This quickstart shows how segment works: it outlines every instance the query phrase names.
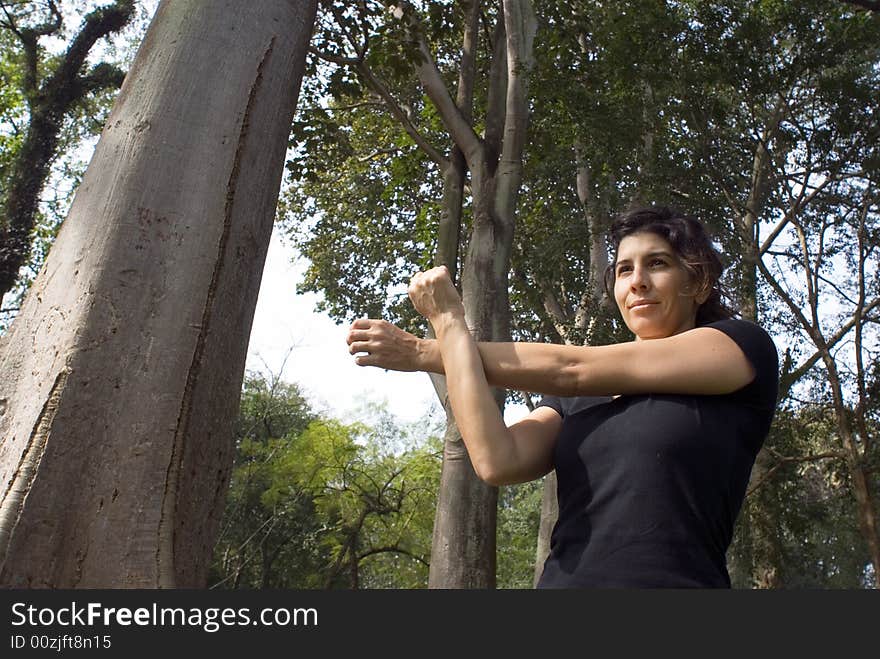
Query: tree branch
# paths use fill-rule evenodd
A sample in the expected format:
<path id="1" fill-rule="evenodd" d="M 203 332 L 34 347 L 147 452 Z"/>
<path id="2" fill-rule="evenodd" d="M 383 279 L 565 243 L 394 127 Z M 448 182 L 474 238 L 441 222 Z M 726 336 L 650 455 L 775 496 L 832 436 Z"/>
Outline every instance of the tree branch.
<path id="1" fill-rule="evenodd" d="M 872 12 L 880 12 L 880 0 L 840 0 L 844 3 L 854 5 Z"/>
<path id="2" fill-rule="evenodd" d="M 486 161 L 494 167 L 502 148 L 505 113 L 505 102 L 507 95 L 507 45 L 505 25 L 503 16 L 498 16 L 493 36 L 492 57 L 489 74 L 484 135 L 484 140 L 486 151 Z"/>
<path id="3" fill-rule="evenodd" d="M 411 12 L 408 28 L 410 34 L 417 44 L 422 58 L 417 67 L 419 78 L 428 96 L 437 109 L 441 119 L 454 141 L 460 148 L 471 170 L 474 171 L 483 155 L 483 147 L 482 143 L 452 97 L 438 69 L 422 33 L 414 19 L 414 12 Z"/>
<path id="4" fill-rule="evenodd" d="M 867 455 L 870 448 L 870 436 L 865 419 L 865 409 L 868 403 L 868 396 L 865 384 L 866 376 L 863 358 L 863 314 L 866 297 L 865 264 L 869 253 L 866 246 L 867 240 L 866 219 L 870 204 L 866 197 L 862 206 L 862 211 L 859 215 L 859 223 L 857 231 L 858 249 L 858 303 L 856 307 L 854 316 L 855 332 L 855 353 L 857 372 L 858 401 L 855 411 L 855 419 L 856 425 L 862 437 L 862 447 L 863 455 Z"/>
<path id="5" fill-rule="evenodd" d="M 397 154 L 399 150 L 395 148 L 387 148 L 383 149 L 377 149 L 369 154 L 362 156 L 358 158 L 358 162 L 364 163 L 372 160 L 380 156 L 385 155 L 392 155 Z"/>
<path id="6" fill-rule="evenodd" d="M 421 150 L 443 170 L 447 165 L 447 159 L 429 143 L 412 122 L 406 112 L 402 109 L 388 89 L 364 61 L 360 61 L 354 66 L 368 87 L 381 98 L 392 115 L 400 124 Z"/>
<path id="7" fill-rule="evenodd" d="M 61 13 L 55 0 L 48 0 L 48 4 L 51 17 L 43 23 L 30 28 L 37 36 L 47 36 L 55 33 L 62 27 L 63 21 Z"/>
<path id="8" fill-rule="evenodd" d="M 407 556 L 421 563 L 427 567 L 429 563 L 425 558 L 398 546 L 394 545 L 395 546 L 389 546 L 373 548 L 358 555 L 357 559 L 359 561 L 370 556 L 382 553 L 395 553 Z"/>
<path id="9" fill-rule="evenodd" d="M 60 66 L 46 83 L 51 86 L 63 86 L 65 82 L 75 79 L 93 46 L 98 40 L 122 29 L 134 15 L 135 7 L 134 0 L 117 0 L 116 3 L 99 8 L 89 13 L 85 18 L 79 32 L 73 40 L 66 52 Z"/>
<path id="10" fill-rule="evenodd" d="M 314 55 L 325 61 L 336 64 L 340 66 L 356 66 L 360 63 L 360 58 L 352 58 L 333 55 L 319 50 L 313 46 L 309 46 L 308 51 Z"/>
<path id="11" fill-rule="evenodd" d="M 505 106 L 504 134 L 501 157 L 499 163 L 497 192 L 495 208 L 498 218 L 508 226 L 513 227 L 516 208 L 516 195 L 508 192 L 519 190 L 522 177 L 522 162 L 529 116 L 528 89 L 528 80 L 533 64 L 533 44 L 537 22 L 530 0 L 504 0 L 504 14 L 507 45 L 507 90 Z"/>
<path id="12" fill-rule="evenodd" d="M 779 396 L 780 400 L 786 397 L 791 388 L 805 373 L 809 371 L 822 356 L 822 350 L 819 349 L 780 381 L 779 390 Z M 813 339 L 813 333 L 806 318 L 800 312 L 787 293 L 781 290 L 777 281 L 767 271 L 763 263 L 759 260 L 759 267 L 765 279 L 795 314 L 808 333 Z M 828 339 L 823 339 L 824 347 L 829 350 L 839 343 L 854 326 L 857 318 L 853 316 L 845 323 Z M 868 314 L 880 305 L 880 297 L 865 305 L 861 317 L 866 318 Z"/>
<path id="13" fill-rule="evenodd" d="M 830 459 L 846 459 L 846 455 L 841 452 L 828 452 L 824 453 L 798 457 L 794 456 L 780 456 L 774 452 L 777 462 L 771 468 L 767 470 L 759 480 L 749 488 L 746 494 L 747 497 L 751 495 L 764 484 L 768 482 L 775 472 L 785 465 L 793 463 L 813 462 Z"/>
<path id="14" fill-rule="evenodd" d="M 107 89 L 118 89 L 122 84 L 127 73 L 115 66 L 105 63 L 100 63 L 94 67 L 85 75 L 80 77 L 80 82 L 85 92 L 95 92 Z"/>

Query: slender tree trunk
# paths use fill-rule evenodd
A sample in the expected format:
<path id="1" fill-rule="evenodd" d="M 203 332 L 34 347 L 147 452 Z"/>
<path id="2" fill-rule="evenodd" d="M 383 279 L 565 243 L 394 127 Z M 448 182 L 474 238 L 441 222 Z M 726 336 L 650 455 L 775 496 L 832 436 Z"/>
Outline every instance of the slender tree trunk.
<path id="1" fill-rule="evenodd" d="M 535 567 L 533 585 L 537 586 L 543 571 L 546 560 L 550 553 L 552 532 L 558 518 L 557 477 L 554 469 L 544 477 L 542 495 L 541 511 L 538 535 Z"/>
<path id="2" fill-rule="evenodd" d="M 17 587 L 203 587 L 221 513 L 233 455 L 232 428 L 237 409 L 247 345 L 280 183 L 287 141 L 315 11 L 315 2 L 165 2 L 160 5 L 121 91 L 60 234 L 11 329 L 0 340 L 0 492 L 0 584 Z"/>
<path id="3" fill-rule="evenodd" d="M 510 339 L 510 320 L 508 284 L 517 199 L 522 177 L 522 158 L 528 115 L 526 75 L 530 69 L 536 21 L 529 0 L 504 1 L 502 24 L 496 32 L 504 41 L 496 40 L 489 94 L 485 141 L 479 142 L 473 133 L 468 118 L 459 111 L 447 110 L 443 119 L 453 127 L 451 131 L 466 158 L 471 174 L 474 224 L 461 277 L 462 296 L 468 324 L 477 341 L 501 341 Z M 429 575 L 429 588 L 494 588 L 496 581 L 495 535 L 498 489 L 486 484 L 476 476 L 464 445 L 450 414 L 447 428 Z M 428 91 L 441 108 L 450 106 L 434 82 L 426 79 Z M 503 410 L 504 391 L 494 391 L 495 399 Z"/>
<path id="4" fill-rule="evenodd" d="M 851 478 L 854 497 L 857 505 L 857 517 L 860 530 L 867 547 L 874 574 L 874 588 L 880 588 L 880 531 L 877 524 L 877 516 L 869 481 L 866 472 L 864 459 L 859 450 L 852 427 L 852 414 L 844 402 L 841 381 L 836 364 L 830 352 L 826 350 L 823 353 L 823 360 L 828 371 L 838 432 L 843 446 L 849 473 Z"/>
<path id="5" fill-rule="evenodd" d="M 771 113 L 755 147 L 749 193 L 742 211 L 738 216 L 737 229 L 743 245 L 742 261 L 739 265 L 741 275 L 740 290 L 740 311 L 743 318 L 758 323 L 758 262 L 761 258 L 758 237 L 758 226 L 765 204 L 770 165 L 769 146 L 776 134 L 786 106 L 780 97 Z M 772 503 L 766 498 L 773 494 L 765 487 L 756 489 L 743 507 L 742 523 L 746 524 L 750 539 L 752 563 L 752 586 L 763 589 L 776 589 L 784 587 L 783 572 L 783 554 Z M 765 483 L 768 470 L 773 466 L 769 451 L 773 436 L 772 431 L 757 455 L 751 472 L 748 492 L 759 483 Z"/>
<path id="6" fill-rule="evenodd" d="M 590 168 L 582 156 L 583 148 L 576 144 L 576 191 L 583 210 L 583 216 L 590 238 L 589 252 L 590 256 L 588 285 L 574 314 L 574 324 L 589 345 L 594 343 L 596 336 L 601 334 L 610 322 L 610 316 L 603 307 L 604 291 L 604 273 L 609 261 L 604 238 L 605 232 L 610 223 L 610 210 L 607 204 L 607 193 L 598 202 L 591 183 Z M 552 532 L 558 518 L 557 479 L 554 471 L 544 476 L 541 515 L 538 536 L 535 567 L 534 584 L 538 583 L 546 560 L 550 553 Z M 564 342 L 573 343 L 567 335 Z"/>

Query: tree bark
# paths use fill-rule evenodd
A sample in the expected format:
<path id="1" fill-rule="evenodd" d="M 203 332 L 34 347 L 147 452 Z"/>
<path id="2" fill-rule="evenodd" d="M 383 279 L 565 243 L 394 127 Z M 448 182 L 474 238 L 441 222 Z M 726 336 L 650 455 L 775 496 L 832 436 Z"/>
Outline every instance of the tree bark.
<path id="1" fill-rule="evenodd" d="M 784 99 L 780 96 L 771 112 L 755 146 L 749 192 L 741 213 L 737 215 L 737 230 L 743 243 L 743 251 L 741 264 L 740 311 L 743 318 L 758 323 L 758 263 L 761 257 L 761 246 L 758 239 L 758 227 L 765 206 L 770 164 L 769 146 L 776 136 L 785 111 Z M 744 505 L 742 520 L 747 526 L 752 548 L 752 583 L 754 587 L 764 589 L 778 589 L 784 587 L 782 563 L 783 555 L 775 517 L 771 506 L 761 500 L 764 493 L 759 491 Z M 764 482 L 772 463 L 768 450 L 772 443 L 773 436 L 772 431 L 755 459 L 747 491 L 751 491 L 758 483 Z"/>
<path id="2" fill-rule="evenodd" d="M 536 20 L 529 0 L 504 1 L 503 21 L 504 49 L 497 42 L 492 67 L 495 72 L 500 67 L 504 75 L 491 75 L 486 140 L 477 139 L 468 117 L 453 103 L 430 61 L 420 66 L 420 78 L 465 159 L 471 173 L 473 205 L 473 226 L 461 278 L 462 296 L 468 324 L 477 340 L 488 341 L 510 340 L 508 282 L 517 201 L 522 175 L 522 157 L 528 118 L 528 97 L 527 78 L 531 65 Z M 429 588 L 494 588 L 496 581 L 495 535 L 498 491 L 480 480 L 475 473 L 464 445 L 450 414 L 446 435 L 429 574 Z M 503 410 L 504 391 L 496 391 L 494 396 Z M 490 126 L 504 127 L 496 139 L 491 135 Z"/>
<path id="3" fill-rule="evenodd" d="M 550 553 L 552 531 L 558 519 L 559 510 L 557 492 L 557 479 L 555 469 L 544 477 L 539 528 L 538 534 L 535 567 L 533 585 L 536 587 L 543 573 L 544 565 Z"/>
<path id="4" fill-rule="evenodd" d="M 203 587 L 231 469 L 233 436 L 247 344 L 275 211 L 287 141 L 315 12 L 315 2 L 183 3 L 162 1 L 127 77 L 63 227 L 15 322 L 0 340 L 0 585 L 16 587 Z"/>

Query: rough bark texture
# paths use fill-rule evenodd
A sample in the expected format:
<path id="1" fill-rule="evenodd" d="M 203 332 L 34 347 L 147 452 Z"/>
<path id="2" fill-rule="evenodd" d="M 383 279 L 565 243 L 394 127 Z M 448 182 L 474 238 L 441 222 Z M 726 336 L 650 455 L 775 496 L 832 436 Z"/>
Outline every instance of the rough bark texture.
<path id="1" fill-rule="evenodd" d="M 16 320 L 0 342 L 0 584 L 16 587 L 203 587 L 231 466 L 232 434 L 250 330 L 280 183 L 287 140 L 315 10 L 315 2 L 161 2 L 115 105 L 65 223 Z"/>
<path id="2" fill-rule="evenodd" d="M 540 520 L 537 542 L 536 558 L 533 585 L 537 586 L 544 569 L 545 562 L 550 553 L 552 531 L 558 519 L 559 512 L 557 490 L 557 479 L 555 470 L 547 474 L 544 478 L 543 484 Z"/>
<path id="3" fill-rule="evenodd" d="M 743 207 L 737 218 L 737 230 L 743 242 L 743 256 L 741 264 L 740 311 L 742 318 L 758 323 L 758 262 L 761 258 L 757 229 L 764 210 L 770 165 L 768 146 L 775 137 L 783 114 L 784 104 L 779 100 L 768 120 L 755 149 L 749 194 Z M 755 491 L 749 501 L 745 502 L 742 512 L 742 522 L 747 525 L 752 551 L 752 584 L 755 588 L 768 589 L 778 589 L 784 587 L 782 563 L 783 555 L 775 517 L 772 507 L 764 498 L 764 492 Z M 766 479 L 772 460 L 768 452 L 774 438 L 771 432 L 755 459 L 747 491 L 751 491 Z"/>

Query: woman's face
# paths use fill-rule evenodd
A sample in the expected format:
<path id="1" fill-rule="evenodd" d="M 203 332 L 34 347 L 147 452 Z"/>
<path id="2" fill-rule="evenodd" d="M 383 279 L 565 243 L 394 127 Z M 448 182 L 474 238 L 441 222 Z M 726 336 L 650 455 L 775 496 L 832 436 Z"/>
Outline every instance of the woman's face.
<path id="1" fill-rule="evenodd" d="M 695 327 L 696 314 L 699 304 L 694 294 L 697 287 L 691 275 L 683 266 L 671 245 L 663 238 L 653 232 L 639 232 L 623 238 L 619 244 L 615 269 L 614 295 L 619 309 L 626 324 L 639 340 L 668 337 Z"/>

